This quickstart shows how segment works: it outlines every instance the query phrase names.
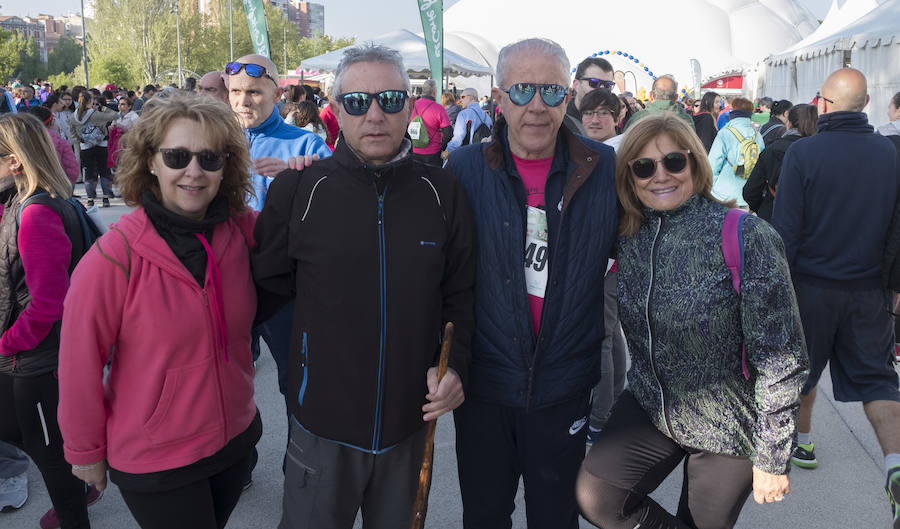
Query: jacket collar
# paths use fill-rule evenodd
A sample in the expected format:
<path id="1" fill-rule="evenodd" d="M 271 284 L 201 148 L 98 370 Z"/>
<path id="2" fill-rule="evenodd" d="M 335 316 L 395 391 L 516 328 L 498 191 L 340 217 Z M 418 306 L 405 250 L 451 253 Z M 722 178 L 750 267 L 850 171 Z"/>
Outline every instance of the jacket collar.
<path id="1" fill-rule="evenodd" d="M 283 121 L 278 113 L 277 108 L 273 108 L 273 110 L 269 117 L 262 123 L 256 127 L 245 129 L 248 135 L 253 136 L 262 134 L 265 135 L 273 135 Z"/>
<path id="2" fill-rule="evenodd" d="M 557 133 L 557 137 L 553 163 L 551 167 L 551 174 L 559 170 L 568 171 L 569 167 L 574 166 L 574 170 L 568 173 L 568 178 L 563 191 L 562 208 L 563 212 L 576 192 L 591 176 L 599 160 L 599 153 L 587 145 L 565 126 L 561 124 Z M 490 169 L 495 172 L 504 164 L 508 175 L 514 164 L 508 142 L 508 127 L 505 119 L 501 116 L 495 125 L 492 143 L 486 146 L 484 150 L 484 157 Z"/>
<path id="3" fill-rule="evenodd" d="M 817 132 L 832 131 L 867 133 L 874 133 L 874 128 L 869 124 L 867 115 L 863 112 L 839 111 L 819 116 L 817 123 Z"/>

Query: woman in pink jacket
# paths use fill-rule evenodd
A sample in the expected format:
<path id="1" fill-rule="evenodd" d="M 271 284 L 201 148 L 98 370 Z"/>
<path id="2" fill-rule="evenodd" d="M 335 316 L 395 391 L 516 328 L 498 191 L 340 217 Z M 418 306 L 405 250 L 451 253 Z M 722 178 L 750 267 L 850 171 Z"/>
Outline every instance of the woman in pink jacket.
<path id="1" fill-rule="evenodd" d="M 62 325 L 59 422 L 65 441 L 65 454 L 78 477 L 103 489 L 108 477 L 117 484 L 130 511 L 142 528 L 223 528 L 249 475 L 252 451 L 261 434 L 261 421 L 253 399 L 250 331 L 256 310 L 256 297 L 248 263 L 255 217 L 244 205 L 250 189 L 247 141 L 235 116 L 223 102 L 186 94 L 158 100 L 144 108 L 142 118 L 129 133 L 129 147 L 122 155 L 118 182 L 125 202 L 138 208 L 119 219 L 85 256 L 73 274 Z M 112 357 L 105 380 L 104 368 Z"/>
<path id="2" fill-rule="evenodd" d="M 41 472 L 53 506 L 40 520 L 41 528 L 85 529 L 90 527 L 86 504 L 100 498 L 96 488 L 87 496 L 85 485 L 71 475 L 71 468 L 64 458 L 63 441 L 56 418 L 59 393 L 57 378 L 61 320 L 70 271 L 84 251 L 80 225 L 70 202 L 72 188 L 60 165 L 44 125 L 32 115 L 21 113 L 0 116 L 0 269 L 0 395 L 0 432 L 17 432 L 23 447 Z"/>

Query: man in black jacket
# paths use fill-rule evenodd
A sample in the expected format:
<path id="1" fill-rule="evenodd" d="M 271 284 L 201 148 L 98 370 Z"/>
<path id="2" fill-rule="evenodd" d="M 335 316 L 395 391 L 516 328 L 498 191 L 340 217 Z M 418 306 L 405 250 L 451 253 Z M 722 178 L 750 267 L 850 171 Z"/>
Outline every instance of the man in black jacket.
<path id="1" fill-rule="evenodd" d="M 282 529 L 350 529 L 361 507 L 367 527 L 390 529 L 408 526 L 416 493 L 426 423 L 462 404 L 474 323 L 474 288 L 475 265 L 473 216 L 461 187 L 449 172 L 411 159 L 411 141 L 404 136 L 409 118 L 409 80 L 398 52 L 375 44 L 347 50 L 336 71 L 334 90 L 342 133 L 332 158 L 314 163 L 302 172 L 284 171 L 272 183 L 254 235 L 258 244 L 252 256 L 255 277 L 264 297 L 295 296 L 287 398 L 292 421 L 286 464 Z M 444 322 L 456 325 L 447 374 L 439 383 L 435 370 Z"/>
<path id="2" fill-rule="evenodd" d="M 889 298 L 882 285 L 882 260 L 888 227 L 900 187 L 900 168 L 895 150 L 888 140 L 874 133 L 863 110 L 868 102 L 866 79 L 860 71 L 846 67 L 829 75 L 818 96 L 819 116 L 816 135 L 795 142 L 786 152 L 779 180 L 772 223 L 783 239 L 792 275 L 810 358 L 810 377 L 801 392 L 797 445 L 791 461 L 804 468 L 814 468 L 817 464 L 810 435 L 811 415 L 818 380 L 829 359 L 835 399 L 846 402 L 862 402 L 867 417 L 873 426 L 885 456 L 888 492 L 894 512 L 894 529 L 900 528 L 900 444 L 900 393 L 893 363 L 893 327 L 889 310 Z"/>

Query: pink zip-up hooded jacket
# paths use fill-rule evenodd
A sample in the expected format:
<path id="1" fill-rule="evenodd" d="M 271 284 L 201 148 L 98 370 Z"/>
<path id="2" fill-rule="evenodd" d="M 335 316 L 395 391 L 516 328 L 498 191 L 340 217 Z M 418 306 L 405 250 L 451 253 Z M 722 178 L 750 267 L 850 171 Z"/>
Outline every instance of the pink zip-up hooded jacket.
<path id="1" fill-rule="evenodd" d="M 254 213 L 239 214 L 215 227 L 204 288 L 194 279 L 153 227 L 142 207 L 122 217 L 109 232 L 100 238 L 75 269 L 64 307 L 59 358 L 59 422 L 64 440 L 65 457 L 70 463 L 84 465 L 107 459 L 110 467 L 129 473 L 146 473 L 183 467 L 215 453 L 248 427 L 255 415 L 250 337 L 257 302 L 249 265 L 249 248 L 253 246 Z M 112 362 L 106 381 L 102 375 L 112 349 Z"/>

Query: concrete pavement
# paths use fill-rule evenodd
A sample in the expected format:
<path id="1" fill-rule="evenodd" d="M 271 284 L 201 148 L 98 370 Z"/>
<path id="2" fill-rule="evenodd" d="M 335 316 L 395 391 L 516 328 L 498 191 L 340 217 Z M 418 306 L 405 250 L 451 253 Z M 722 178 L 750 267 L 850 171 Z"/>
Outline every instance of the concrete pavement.
<path id="1" fill-rule="evenodd" d="M 792 469 L 792 492 L 782 503 L 760 506 L 749 498 L 736 527 L 747 529 L 794 528 L 798 529 L 845 528 L 888 528 L 892 524 L 884 488 L 883 458 L 875 436 L 859 404 L 845 404 L 834 401 L 827 372 L 821 383 L 813 416 L 813 437 L 820 466 L 817 470 Z M 257 366 L 256 383 L 256 401 L 263 417 L 264 433 L 258 446 L 260 461 L 254 473 L 254 484 L 243 495 L 227 526 L 233 529 L 276 528 L 280 518 L 282 490 L 281 464 L 286 440 L 286 423 L 283 400 L 277 389 L 275 364 L 265 348 Z M 452 417 L 446 416 L 439 420 L 435 452 L 435 466 L 427 528 L 462 528 L 462 510 L 456 473 L 454 432 Z M 37 528 L 39 519 L 51 505 L 38 472 L 32 464 L 29 470 L 29 500 L 20 510 L 9 513 L 0 513 L 0 529 Z M 116 487 L 112 484 L 102 500 L 89 509 L 93 529 L 129 529 L 138 527 L 125 506 Z M 672 511 L 677 507 L 682 475 L 679 469 L 653 495 L 664 507 Z M 520 488 L 513 517 L 513 529 L 526 528 L 522 487 Z M 118 199 L 113 201 L 113 207 L 100 209 L 107 222 L 128 211 Z M 592 527 L 582 520 L 581 528 Z"/>

